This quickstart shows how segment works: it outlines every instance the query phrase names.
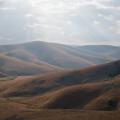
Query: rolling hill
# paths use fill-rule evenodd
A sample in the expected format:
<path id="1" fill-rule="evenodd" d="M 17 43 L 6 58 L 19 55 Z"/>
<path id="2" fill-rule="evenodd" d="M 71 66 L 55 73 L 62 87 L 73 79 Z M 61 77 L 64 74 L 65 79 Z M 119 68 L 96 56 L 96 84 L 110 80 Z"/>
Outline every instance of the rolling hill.
<path id="1" fill-rule="evenodd" d="M 28 43 L 13 45 L 6 45 L 0 46 L 0 120 L 55 120 L 74 120 L 72 119 L 79 120 L 102 120 L 120 120 L 120 61 L 119 51 L 120 53 L 120 48 L 113 46 L 98 45 L 90 46 L 69 46 L 60 44 L 40 42 L 32 42 Z"/>
<path id="2" fill-rule="evenodd" d="M 5 54 L 0 54 L 0 71 L 2 74 L 6 74 L 10 76 L 15 76 L 26 75 L 30 75 L 44 73 L 50 71 L 56 70 L 60 68 L 50 65 L 44 63 L 43 65 L 43 63 L 39 64 L 40 65 L 34 63 L 28 62 L 26 62 L 22 60 L 8 56 L 4 55 Z"/>
<path id="3" fill-rule="evenodd" d="M 39 65 L 40 64 L 55 66 L 66 69 L 78 69 L 94 65 L 99 64 L 101 64 L 113 61 L 120 59 L 119 53 L 120 51 L 120 47 L 110 46 L 105 45 L 101 45 L 79 46 L 73 46 L 58 44 L 54 43 L 38 42 L 32 42 L 28 43 L 13 45 L 1 45 L 0 48 L 0 53 L 4 54 L 7 56 L 15 58 L 28 62 L 34 63 Z"/>
<path id="4" fill-rule="evenodd" d="M 120 101 L 120 76 L 118 77 L 113 79 L 113 80 L 105 82 L 93 83 L 78 85 L 68 87 L 54 92 L 52 94 L 44 95 L 44 97 L 42 95 L 41 100 L 42 98 L 46 97 L 46 101 L 45 102 L 45 98 L 43 103 L 41 106 L 42 108 L 57 109 L 78 109 L 95 110 L 104 110 L 108 111 L 113 110 L 120 109 L 119 105 Z"/>
<path id="5" fill-rule="evenodd" d="M 111 84 L 112 85 L 107 88 L 110 89 L 109 91 L 105 92 L 100 96 L 99 96 L 91 101 L 88 105 L 86 105 L 84 109 L 87 110 L 92 110 L 90 109 L 95 110 L 99 110 L 103 111 L 101 110 L 107 111 L 116 110 L 120 110 L 120 76 L 119 76 L 115 78 L 113 83 Z M 118 81 L 115 81 L 116 80 Z"/>
<path id="6" fill-rule="evenodd" d="M 48 120 L 58 120 L 62 119 L 69 120 L 75 119 L 76 120 L 91 120 L 89 119 L 98 120 L 119 120 L 120 116 L 120 78 L 120 61 L 111 62 L 106 64 L 97 65 L 79 70 L 60 70 L 42 74 L 43 75 L 21 76 L 15 77 L 10 80 L 1 80 L 6 78 L 1 78 L 0 87 L 0 119 L 3 120 L 39 120 L 43 119 Z"/>
<path id="7" fill-rule="evenodd" d="M 105 81 L 114 77 L 120 74 L 120 61 L 115 61 L 117 62 L 112 62 L 107 64 L 99 65 L 82 69 L 83 70 L 72 71 L 68 71 L 62 70 L 64 71 L 59 71 L 48 73 L 38 76 L 19 77 L 16 80 L 10 81 L 5 82 L 0 88 L 4 90 L 2 94 L 6 96 L 27 96 L 31 96 L 40 95 L 49 91 L 52 91 L 60 89 L 68 86 L 81 84 L 98 82 L 103 81 Z M 5 87 L 8 86 L 10 87 Z M 8 89 L 3 89 L 6 88 Z"/>

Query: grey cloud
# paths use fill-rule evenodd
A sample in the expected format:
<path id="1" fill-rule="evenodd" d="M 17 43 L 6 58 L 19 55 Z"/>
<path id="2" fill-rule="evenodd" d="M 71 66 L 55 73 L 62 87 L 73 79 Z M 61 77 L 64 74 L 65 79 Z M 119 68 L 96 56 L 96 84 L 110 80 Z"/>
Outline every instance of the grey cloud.
<path id="1" fill-rule="evenodd" d="M 116 0 L 62 0 L 5 0 L 7 1 L 3 8 L 3 9 L 8 8 L 5 13 L 0 11 L 0 17 L 3 19 L 0 19 L 0 35 L 3 36 L 10 38 L 12 42 L 22 42 L 32 40 L 43 40 L 45 41 L 69 43 L 74 44 L 72 43 L 81 44 L 88 44 L 92 43 L 99 44 L 110 42 L 111 44 L 120 43 L 119 38 L 120 40 L 119 34 L 116 34 L 116 32 L 119 33 L 118 23 L 116 22 L 120 20 L 119 14 L 120 10 L 120 2 Z M 12 7 L 16 8 L 12 11 L 10 11 L 10 8 L 14 8 Z M 0 42 L 2 42 L 2 39 L 0 39 Z"/>

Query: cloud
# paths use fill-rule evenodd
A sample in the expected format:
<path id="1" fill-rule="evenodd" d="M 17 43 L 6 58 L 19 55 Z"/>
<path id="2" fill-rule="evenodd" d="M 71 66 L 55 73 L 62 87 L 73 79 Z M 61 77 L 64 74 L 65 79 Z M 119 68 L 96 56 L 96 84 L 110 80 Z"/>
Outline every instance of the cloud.
<path id="1" fill-rule="evenodd" d="M 19 34 L 17 34 L 18 37 L 23 35 L 22 40 L 23 38 L 23 42 L 25 39 L 34 40 L 38 40 L 38 39 L 46 41 L 51 41 L 69 43 L 74 44 L 72 43 L 86 44 L 95 43 L 93 42 L 100 44 L 110 42 L 115 44 L 114 40 L 118 41 L 117 44 L 119 41 L 120 37 L 118 36 L 119 34 L 119 25 L 120 15 L 119 17 L 120 9 L 120 1 L 118 0 L 19 0 L 6 0 L 7 2 L 0 9 L 4 11 L 7 11 L 6 14 L 1 14 L 2 19 L 0 25 L 4 27 L 0 29 L 0 33 L 3 34 L 3 30 L 1 29 L 5 28 L 6 33 L 11 33 L 11 39 L 17 39 L 17 38 L 16 36 L 15 38 L 13 33 L 16 33 L 16 27 L 19 31 Z M 13 22 L 13 24 L 9 23 L 8 22 L 7 18 L 8 19 Z M 13 28 L 13 31 L 9 30 L 9 26 Z M 14 11 L 10 11 L 10 9 L 13 9 L 14 7 Z M 23 37 L 26 36 L 25 38 Z M 4 33 L 5 36 L 5 32 Z"/>
<path id="2" fill-rule="evenodd" d="M 0 11 L 4 11 L 15 10 L 15 7 L 13 3 L 14 3 L 14 0 L 11 0 L 11 2 L 7 0 L 1 0 L 0 3 Z"/>
<path id="3" fill-rule="evenodd" d="M 112 32 L 118 35 L 120 35 L 120 20 L 118 20 L 118 22 L 117 20 L 115 24 L 112 28 L 111 26 L 111 30 L 114 31 Z"/>

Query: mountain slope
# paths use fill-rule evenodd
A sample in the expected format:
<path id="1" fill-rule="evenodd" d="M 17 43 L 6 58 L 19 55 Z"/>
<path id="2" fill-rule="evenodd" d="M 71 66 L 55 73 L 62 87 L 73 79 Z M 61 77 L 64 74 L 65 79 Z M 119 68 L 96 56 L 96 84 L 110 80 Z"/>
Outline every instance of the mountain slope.
<path id="1" fill-rule="evenodd" d="M 47 95 L 43 95 L 41 98 L 41 99 L 45 97 L 47 98 L 45 102 L 45 98 L 43 103 L 41 106 L 42 108 L 57 109 L 84 109 L 85 106 L 85 109 L 94 110 L 108 110 L 106 111 L 118 109 L 120 108 L 117 108 L 120 102 L 120 95 L 119 97 L 120 91 L 120 76 L 118 79 L 114 78 L 113 80 L 105 82 L 95 83 L 86 84 L 71 86 L 64 89 L 59 90 Z M 111 101 L 111 104 L 108 106 L 106 105 L 110 103 L 108 102 Z M 113 104 L 113 106 L 111 105 Z M 113 100 L 113 103 L 112 102 Z M 41 102 L 40 103 L 41 105 Z"/>
<path id="2" fill-rule="evenodd" d="M 5 74 L 16 76 L 17 75 L 27 75 L 38 74 L 50 71 L 57 69 L 57 67 L 54 67 L 50 65 L 44 64 L 39 65 L 32 63 L 23 61 L 16 58 L 11 57 L 1 54 L 0 55 L 0 72 L 4 73 Z"/>
<path id="3" fill-rule="evenodd" d="M 95 110 L 103 110 L 107 111 L 112 110 L 120 110 L 120 76 L 116 77 L 115 77 L 113 82 L 111 86 L 107 88 L 110 89 L 109 91 L 105 92 L 100 96 L 99 96 L 91 101 L 90 102 L 88 105 L 86 105 L 84 109 L 87 110 L 92 110 L 90 109 Z"/>
<path id="4" fill-rule="evenodd" d="M 18 79 L 11 81 L 6 82 L 5 84 L 0 87 L 7 88 L 4 86 L 13 86 L 6 89 L 5 88 L 2 94 L 6 96 L 31 96 L 40 95 L 49 91 L 52 91 L 63 88 L 67 86 L 80 84 L 87 83 L 91 83 L 108 80 L 114 77 L 115 76 L 120 74 L 120 61 L 115 61 L 117 62 L 113 62 L 106 64 L 96 66 L 87 68 L 81 70 L 75 71 L 58 71 L 41 75 L 39 76 L 34 76 L 22 77 L 22 79 L 18 77 Z"/>
<path id="5" fill-rule="evenodd" d="M 119 93 L 120 95 L 120 77 L 119 75 L 111 78 L 108 78 L 106 81 L 102 80 L 100 82 L 88 83 L 76 85 L 74 85 L 67 87 L 61 88 L 57 90 L 52 91 L 48 91 L 47 93 L 40 95 L 35 96 L 30 99 L 31 98 L 30 95 L 27 99 L 25 96 L 20 99 L 19 98 L 14 101 L 22 101 L 21 103 L 27 104 L 33 108 L 46 109 L 74 109 L 93 110 L 108 111 L 119 110 L 120 108 L 120 98 Z"/>
<path id="6" fill-rule="evenodd" d="M 101 64 L 112 61 L 117 60 L 120 58 L 119 54 L 120 50 L 120 47 L 110 46 L 103 46 L 105 45 L 97 46 L 98 45 L 90 46 L 70 46 L 59 44 L 54 43 L 38 42 L 30 42 L 32 43 L 27 43 L 15 45 L 8 45 L 0 46 L 0 53 L 2 53 L 8 56 L 17 58 L 18 59 L 25 61 L 31 62 L 37 64 L 41 64 L 41 62 L 47 64 L 64 68 L 71 69 L 79 69 L 85 67 L 91 66 L 97 64 Z"/>

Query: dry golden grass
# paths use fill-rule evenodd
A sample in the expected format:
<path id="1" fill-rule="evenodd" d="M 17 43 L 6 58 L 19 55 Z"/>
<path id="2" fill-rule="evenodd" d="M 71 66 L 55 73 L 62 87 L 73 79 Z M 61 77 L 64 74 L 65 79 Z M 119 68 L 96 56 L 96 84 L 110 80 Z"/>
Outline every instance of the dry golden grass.
<path id="1" fill-rule="evenodd" d="M 80 70 L 74 71 L 63 70 L 59 71 L 59 70 L 55 72 L 49 72 L 49 73 L 37 76 L 20 77 L 17 79 L 13 81 L 9 82 L 9 81 L 1 85 L 0 84 L 1 89 L 4 88 L 8 88 L 6 89 L 2 89 L 4 90 L 2 94 L 6 96 L 10 96 L 14 97 L 15 96 L 17 97 L 41 95 L 45 93 L 63 88 L 68 86 L 81 84 L 98 82 L 108 80 L 112 78 L 120 73 L 120 68 L 119 70 L 120 65 L 120 61 L 116 61 L 118 62 L 113 62 L 108 64 L 100 65 L 87 68 Z"/>
<path id="2" fill-rule="evenodd" d="M 9 111 L 4 112 L 0 112 L 0 120 L 119 120 L 120 118 L 120 112 L 102 112 L 92 111 L 88 111 L 72 110 L 28 110 L 21 112 L 22 111 L 18 112 L 7 112 Z"/>
<path id="3" fill-rule="evenodd" d="M 77 49 L 72 48 L 64 45 L 44 43 L 45 42 L 34 42 L 18 45 L 0 46 L 0 77 L 8 76 L 7 78 L 0 78 L 0 120 L 120 120 L 120 76 L 116 76 L 120 74 L 120 61 L 118 61 L 102 65 L 98 65 L 80 70 L 63 70 L 60 68 L 80 68 L 93 65 L 100 63 L 104 63 L 107 61 L 115 60 L 119 56 L 115 56 L 119 53 L 117 48 L 114 50 L 108 51 L 109 54 L 104 54 L 104 56 L 98 54 L 102 49 L 98 49 L 99 52 L 89 51 L 88 47 L 81 49 L 81 52 Z M 13 79 L 9 77 L 9 75 L 18 75 L 18 77 Z M 37 74 L 45 73 L 48 72 L 50 73 L 39 75 L 34 75 Z M 106 51 L 106 45 L 103 51 Z M 29 76 L 20 76 L 22 75 L 31 75 Z"/>
<path id="4" fill-rule="evenodd" d="M 103 110 L 107 111 L 114 110 L 119 110 L 120 108 L 119 103 L 120 105 L 120 88 L 115 88 L 117 89 L 113 89 L 102 95 L 95 99 L 92 100 L 94 101 L 92 101 L 87 105 L 85 107 L 86 110 L 92 110 L 90 109 L 95 110 Z"/>
<path id="5" fill-rule="evenodd" d="M 16 102 L 12 101 L 7 98 L 8 99 L 4 98 L 0 98 L 0 112 L 4 112 L 7 111 L 11 112 L 22 111 L 26 109 L 26 105 L 24 104 L 20 104 Z"/>
<path id="6" fill-rule="evenodd" d="M 120 120 L 120 78 L 119 74 L 120 70 L 119 67 L 120 61 L 104 65 L 91 67 L 92 68 L 87 68 L 82 70 L 74 71 L 67 71 L 65 70 L 53 72 L 37 76 L 22 76 L 18 77 L 14 80 L 7 80 L 0 82 L 0 120 L 74 120 L 112 120 Z M 98 111 L 92 111 L 96 109 Z M 104 112 L 108 110 L 110 112 Z M 82 111 L 78 110 L 81 109 Z"/>
<path id="7" fill-rule="evenodd" d="M 47 108 L 52 109 L 83 109 L 88 105 L 92 102 L 91 101 L 95 100 L 99 97 L 103 95 L 113 88 L 115 88 L 115 89 L 120 86 L 120 76 L 116 77 L 107 81 L 103 81 L 94 83 L 90 83 L 78 85 L 71 86 L 59 89 L 60 90 L 49 91 L 46 93 L 41 95 L 33 96 L 35 97 L 30 96 L 28 97 L 24 96 L 20 97 L 21 96 L 15 97 L 11 97 L 10 99 L 16 102 L 27 104 L 30 108 L 35 108 L 42 109 L 40 108 L 49 109 Z M 24 83 L 24 80 L 23 81 Z"/>

